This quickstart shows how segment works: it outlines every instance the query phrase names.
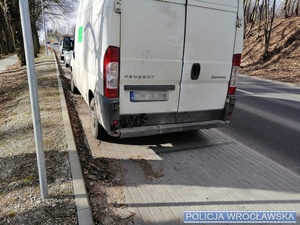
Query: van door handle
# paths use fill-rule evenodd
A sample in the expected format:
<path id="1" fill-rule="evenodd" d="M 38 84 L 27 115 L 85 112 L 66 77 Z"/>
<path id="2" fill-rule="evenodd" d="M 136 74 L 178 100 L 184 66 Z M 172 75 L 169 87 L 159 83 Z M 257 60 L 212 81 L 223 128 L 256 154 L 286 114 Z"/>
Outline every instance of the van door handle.
<path id="1" fill-rule="evenodd" d="M 198 79 L 200 75 L 201 67 L 200 63 L 194 63 L 191 70 L 191 78 L 192 80 L 196 80 Z"/>

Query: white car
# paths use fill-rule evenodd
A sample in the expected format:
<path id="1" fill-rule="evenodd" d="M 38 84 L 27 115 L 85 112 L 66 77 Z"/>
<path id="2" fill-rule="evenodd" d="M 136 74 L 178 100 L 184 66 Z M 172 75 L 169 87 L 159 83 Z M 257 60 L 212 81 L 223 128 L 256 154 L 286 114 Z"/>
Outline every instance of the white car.
<path id="1" fill-rule="evenodd" d="M 69 36 L 65 37 L 64 38 L 61 42 L 60 45 L 61 43 L 60 50 L 60 56 L 61 60 L 64 60 L 65 53 L 63 52 L 68 51 L 72 51 L 74 47 L 74 38 L 72 37 L 67 37 Z"/>
<path id="2" fill-rule="evenodd" d="M 64 59 L 64 63 L 66 67 L 70 67 L 70 64 L 72 59 L 73 51 L 72 50 L 70 51 L 64 51 L 64 55 L 63 53 Z"/>
<path id="3" fill-rule="evenodd" d="M 64 55 L 62 54 L 64 54 L 63 47 L 63 41 L 64 40 L 60 41 L 60 49 L 59 47 L 60 57 L 62 61 L 64 59 Z"/>

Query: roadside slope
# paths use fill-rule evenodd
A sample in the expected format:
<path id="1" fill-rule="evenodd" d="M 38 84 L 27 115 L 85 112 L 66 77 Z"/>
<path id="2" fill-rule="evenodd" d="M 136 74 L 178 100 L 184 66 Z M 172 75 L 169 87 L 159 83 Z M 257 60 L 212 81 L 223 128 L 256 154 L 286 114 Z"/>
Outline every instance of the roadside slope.
<path id="1" fill-rule="evenodd" d="M 274 27 L 271 35 L 270 50 L 269 48 L 270 53 L 267 60 L 262 60 L 261 57 L 263 53 L 264 43 L 263 26 L 258 35 L 257 32 L 257 26 L 253 27 L 252 31 L 247 36 L 244 40 L 244 44 L 243 57 L 241 67 L 241 73 L 246 75 L 253 76 L 263 77 L 263 78 L 275 80 L 292 83 L 300 85 L 300 71 L 299 73 L 300 64 L 299 60 L 300 56 L 300 17 L 293 17 L 286 19 L 276 19 L 274 22 Z"/>

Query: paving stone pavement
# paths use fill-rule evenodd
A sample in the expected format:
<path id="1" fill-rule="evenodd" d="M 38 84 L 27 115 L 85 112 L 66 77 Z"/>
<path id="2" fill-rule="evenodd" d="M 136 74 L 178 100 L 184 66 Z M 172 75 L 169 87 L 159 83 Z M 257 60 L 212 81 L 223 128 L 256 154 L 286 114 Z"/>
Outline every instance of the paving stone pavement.
<path id="1" fill-rule="evenodd" d="M 118 161 L 120 166 L 125 168 L 125 174 L 124 201 L 120 200 L 119 204 L 126 204 L 129 210 L 136 213 L 133 224 L 155 224 L 166 225 L 183 224 L 183 211 L 208 211 L 212 210 L 223 211 L 231 210 L 238 211 L 255 211 L 262 210 L 271 211 L 288 210 L 297 211 L 297 224 L 300 224 L 300 176 L 292 172 L 251 149 L 227 137 L 219 129 L 202 130 L 191 132 L 179 133 L 150 137 L 130 139 L 124 139 L 109 142 L 93 140 L 89 135 L 89 125 L 85 129 L 93 151 L 96 157 L 112 158 Z M 83 112 L 87 109 L 79 109 L 79 116 L 88 120 L 88 112 Z"/>

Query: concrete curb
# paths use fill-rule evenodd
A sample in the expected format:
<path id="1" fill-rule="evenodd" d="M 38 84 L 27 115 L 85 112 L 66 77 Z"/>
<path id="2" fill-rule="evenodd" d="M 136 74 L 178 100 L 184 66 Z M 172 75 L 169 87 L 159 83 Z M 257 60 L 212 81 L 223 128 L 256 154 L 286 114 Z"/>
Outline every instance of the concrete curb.
<path id="1" fill-rule="evenodd" d="M 56 66 L 58 82 L 62 111 L 63 120 L 66 138 L 68 149 L 69 156 L 74 189 L 75 201 L 76 206 L 77 210 L 78 224 L 81 225 L 94 225 L 93 217 L 91 208 L 89 202 L 84 181 L 81 167 L 74 138 L 71 125 L 67 107 L 66 101 L 63 90 L 62 83 L 59 77 L 60 74 L 57 62 L 56 61 Z M 54 53 L 53 54 L 55 59 Z"/>

